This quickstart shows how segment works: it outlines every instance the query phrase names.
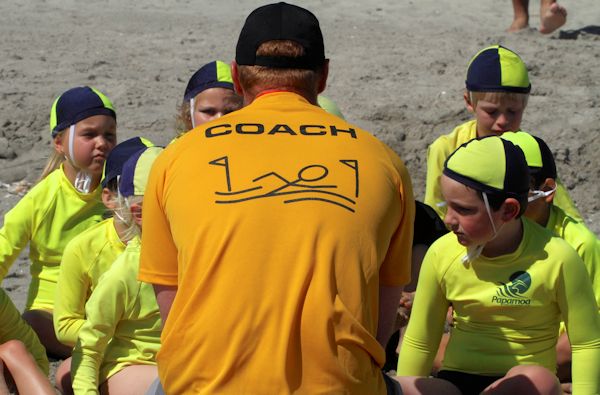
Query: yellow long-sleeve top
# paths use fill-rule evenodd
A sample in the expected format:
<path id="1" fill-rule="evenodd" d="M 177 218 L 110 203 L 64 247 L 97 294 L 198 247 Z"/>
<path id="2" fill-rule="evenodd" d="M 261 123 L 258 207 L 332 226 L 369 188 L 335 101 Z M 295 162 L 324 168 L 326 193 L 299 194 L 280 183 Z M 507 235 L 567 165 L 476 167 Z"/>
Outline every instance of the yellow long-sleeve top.
<path id="1" fill-rule="evenodd" d="M 49 367 L 49 363 L 46 355 L 46 351 L 33 330 L 21 317 L 19 312 L 4 290 L 0 288 L 0 344 L 4 343 L 10 340 L 17 340 L 21 341 L 32 355 L 38 365 L 45 374 L 48 374 Z"/>
<path id="2" fill-rule="evenodd" d="M 427 160 L 426 188 L 424 202 L 430 206 L 443 218 L 445 214 L 446 210 L 444 206 L 438 206 L 438 204 L 444 201 L 441 191 L 440 181 L 445 161 L 451 153 L 455 151 L 459 146 L 477 137 L 476 120 L 472 120 L 458 126 L 449 134 L 440 136 L 428 147 Z M 557 179 L 557 190 L 555 196 L 554 204 L 560 207 L 576 220 L 583 223 L 582 217 L 562 183 Z"/>
<path id="3" fill-rule="evenodd" d="M 563 239 L 574 248 L 585 264 L 588 273 L 591 279 L 598 308 L 600 309 L 600 240 L 582 223 L 578 222 L 565 213 L 562 209 L 552 204 L 550 214 L 546 228 L 551 231 L 557 236 Z"/>
<path id="4" fill-rule="evenodd" d="M 469 264 L 461 263 L 467 249 L 458 243 L 454 234 L 450 233 L 437 240 L 430 248 L 423 262 L 410 320 L 399 357 L 398 374 L 402 376 L 428 376 L 443 330 L 448 305 L 453 305 L 455 323 L 445 355 L 442 369 L 491 376 L 502 376 L 513 366 L 527 364 L 541 365 L 555 372 L 556 364 L 556 345 L 560 318 L 565 321 L 572 348 L 573 390 L 575 394 L 595 394 L 600 392 L 600 319 L 595 302 L 589 277 L 581 260 L 567 243 L 529 220 L 523 219 L 523 238 L 517 250 L 512 253 L 494 258 L 479 257 Z"/>
<path id="5" fill-rule="evenodd" d="M 5 215 L 3 227 L 0 231 L 0 280 L 5 277 L 10 267 L 28 242 L 30 246 L 29 258 L 31 262 L 31 279 L 25 310 L 37 309 L 53 310 L 56 286 L 62 254 L 66 245 L 71 239 L 102 219 L 102 215 L 105 209 L 100 198 L 101 187 L 88 194 L 79 193 L 67 178 L 61 166 L 36 185 Z"/>
<path id="6" fill-rule="evenodd" d="M 126 366 L 139 364 L 156 365 L 156 355 L 160 346 L 161 321 L 158 307 L 152 285 L 138 281 L 140 245 L 138 237 L 129 242 L 125 250 L 103 276 L 86 304 L 86 321 L 81 328 L 76 346 L 73 352 L 71 370 L 75 394 L 98 394 L 98 385 Z"/>
<path id="7" fill-rule="evenodd" d="M 71 240 L 64 250 L 60 268 L 53 318 L 55 330 L 58 340 L 67 345 L 74 346 L 80 329 L 85 321 L 85 304 L 98 283 L 102 274 L 107 271 L 115 260 L 125 249 L 125 245 L 120 239 L 115 228 L 113 218 L 109 218 L 91 227 Z"/>

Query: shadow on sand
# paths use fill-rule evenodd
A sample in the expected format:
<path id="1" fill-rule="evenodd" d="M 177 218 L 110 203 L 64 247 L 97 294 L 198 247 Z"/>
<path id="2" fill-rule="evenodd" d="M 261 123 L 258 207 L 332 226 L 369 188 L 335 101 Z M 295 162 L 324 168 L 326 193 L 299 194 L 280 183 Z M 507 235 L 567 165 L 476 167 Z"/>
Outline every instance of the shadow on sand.
<path id="1" fill-rule="evenodd" d="M 569 30 L 563 30 L 559 31 L 558 39 L 574 39 L 572 40 L 578 39 L 581 34 L 589 35 L 593 35 L 600 36 L 600 26 L 590 25 L 579 29 Z"/>

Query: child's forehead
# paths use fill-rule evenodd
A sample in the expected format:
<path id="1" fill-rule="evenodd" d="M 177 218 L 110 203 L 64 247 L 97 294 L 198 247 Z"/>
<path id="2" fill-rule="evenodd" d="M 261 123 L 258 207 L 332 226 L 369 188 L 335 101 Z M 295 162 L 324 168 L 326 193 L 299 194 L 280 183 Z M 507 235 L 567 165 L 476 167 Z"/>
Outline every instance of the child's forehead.
<path id="1" fill-rule="evenodd" d="M 473 92 L 473 94 L 479 104 L 487 103 L 497 105 L 513 105 L 524 106 L 526 102 L 526 95 L 520 94 L 501 92 Z"/>
<path id="2" fill-rule="evenodd" d="M 464 201 L 475 199 L 480 202 L 479 196 L 479 192 L 475 189 L 460 182 L 442 173 L 441 182 L 441 186 L 442 194 L 446 200 L 451 199 L 459 198 Z"/>

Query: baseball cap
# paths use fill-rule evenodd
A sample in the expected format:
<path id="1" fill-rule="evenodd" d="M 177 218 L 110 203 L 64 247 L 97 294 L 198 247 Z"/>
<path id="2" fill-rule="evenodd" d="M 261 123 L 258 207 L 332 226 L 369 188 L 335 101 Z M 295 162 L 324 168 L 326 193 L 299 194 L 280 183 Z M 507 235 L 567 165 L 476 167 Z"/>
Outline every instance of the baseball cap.
<path id="1" fill-rule="evenodd" d="M 123 164 L 136 152 L 155 145 L 149 140 L 143 137 L 133 137 L 116 145 L 110 153 L 105 162 L 103 172 L 102 187 L 106 187 L 110 181 L 121 175 Z"/>
<path id="2" fill-rule="evenodd" d="M 479 139 L 475 139 L 463 144 L 448 157 L 444 164 L 443 174 L 457 181 L 478 191 L 493 194 L 500 194 L 510 197 L 521 198 L 527 196 L 529 189 L 529 171 L 523 151 L 509 141 L 496 136 L 489 136 Z"/>
<path id="3" fill-rule="evenodd" d="M 499 45 L 494 45 L 483 49 L 474 56 L 469 63 L 467 71 L 466 84 L 467 90 L 477 92 L 502 92 L 529 93 L 531 88 L 526 65 L 516 53 L 506 48 Z"/>
<path id="4" fill-rule="evenodd" d="M 537 180 L 544 180 L 547 178 L 557 179 L 557 173 L 556 166 L 552 152 L 547 145 L 541 138 L 532 135 L 524 131 L 518 131 L 516 132 L 506 132 L 501 135 L 501 138 L 510 141 L 521 149 L 525 156 L 531 175 Z"/>
<path id="5" fill-rule="evenodd" d="M 263 6 L 256 9 L 248 16 L 242 29 L 236 47 L 236 64 L 241 65 L 255 65 L 276 68 L 289 68 L 315 70 L 323 64 L 325 60 L 323 38 L 319 23 L 315 15 L 303 8 L 283 2 Z M 289 40 L 299 43 L 304 49 L 304 55 L 299 57 L 267 56 L 256 56 L 256 51 L 262 43 L 273 40 Z"/>
<path id="6" fill-rule="evenodd" d="M 193 98 L 203 91 L 212 88 L 218 87 L 232 90 L 234 89 L 230 66 L 226 63 L 220 60 L 216 60 L 204 65 L 193 74 L 188 83 L 184 95 L 184 100 L 189 100 Z"/>
<path id="7" fill-rule="evenodd" d="M 68 90 L 59 96 L 54 102 L 51 108 L 50 119 L 50 129 L 53 137 L 62 130 L 82 120 L 95 115 L 105 115 L 113 117 L 116 121 L 116 114 L 113 105 L 109 99 L 97 89 L 87 86 L 77 87 Z"/>
<path id="8" fill-rule="evenodd" d="M 145 191 L 148 179 L 152 165 L 159 154 L 163 151 L 162 147 L 153 146 L 151 147 L 147 147 L 137 151 L 124 163 L 119 183 L 119 191 L 121 195 L 125 197 L 134 196 L 143 196 Z"/>

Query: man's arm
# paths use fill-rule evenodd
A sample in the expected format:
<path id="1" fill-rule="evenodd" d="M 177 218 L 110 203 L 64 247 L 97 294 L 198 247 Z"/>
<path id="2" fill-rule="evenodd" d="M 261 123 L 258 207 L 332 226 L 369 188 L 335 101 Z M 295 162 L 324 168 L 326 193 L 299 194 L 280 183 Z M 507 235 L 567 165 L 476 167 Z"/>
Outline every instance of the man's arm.
<path id="1" fill-rule="evenodd" d="M 380 285 L 379 290 L 379 315 L 377 337 L 378 342 L 385 348 L 393 330 L 393 325 L 395 321 L 398 307 L 403 288 L 402 286 L 392 287 Z"/>
<path id="2" fill-rule="evenodd" d="M 153 286 L 162 321 L 162 327 L 164 327 L 170 311 L 171 307 L 176 296 L 178 290 L 177 286 L 169 286 L 165 285 L 153 284 Z"/>

